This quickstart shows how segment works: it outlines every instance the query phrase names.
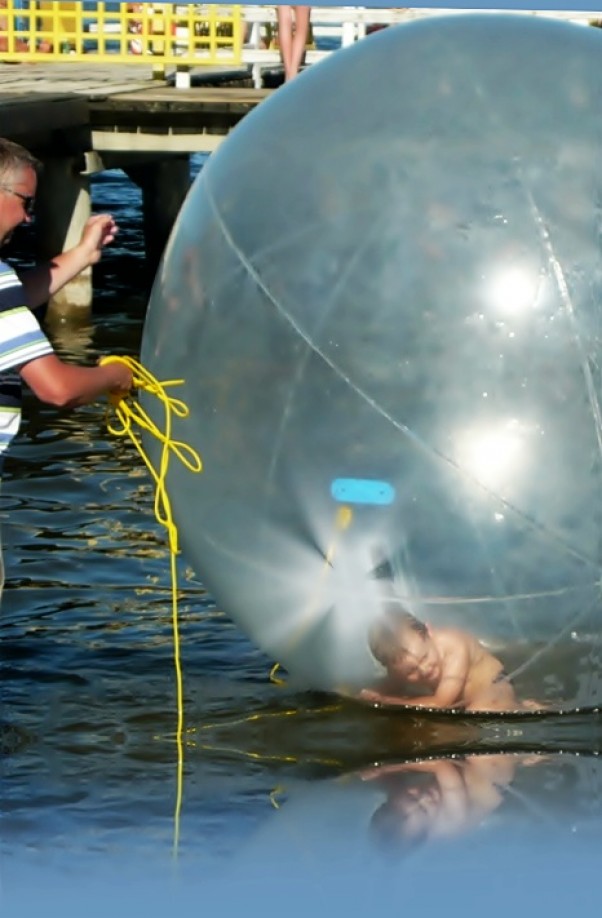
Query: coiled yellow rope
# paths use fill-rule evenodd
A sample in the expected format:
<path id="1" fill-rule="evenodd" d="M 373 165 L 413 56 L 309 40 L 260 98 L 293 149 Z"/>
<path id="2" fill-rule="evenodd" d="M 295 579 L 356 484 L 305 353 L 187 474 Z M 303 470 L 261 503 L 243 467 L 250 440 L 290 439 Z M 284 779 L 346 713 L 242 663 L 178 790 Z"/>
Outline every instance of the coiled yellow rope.
<path id="1" fill-rule="evenodd" d="M 190 411 L 183 401 L 169 396 L 165 390 L 169 387 L 183 384 L 183 379 L 160 382 L 134 358 L 122 356 L 108 356 L 101 359 L 100 364 L 120 363 L 129 367 L 133 375 L 133 389 L 153 395 L 164 405 L 164 430 L 159 429 L 146 412 L 129 394 L 109 394 L 109 402 L 121 426 L 108 423 L 108 429 L 114 435 L 131 439 L 154 480 L 156 486 L 154 510 L 158 522 L 167 529 L 170 549 L 175 555 L 179 551 L 177 529 L 173 521 L 170 503 L 165 484 L 171 452 L 191 471 L 197 473 L 202 471 L 202 462 L 198 453 L 185 442 L 172 440 L 172 417 L 186 418 Z M 159 469 L 155 470 L 134 430 L 134 426 L 146 432 L 163 444 Z"/>
<path id="2" fill-rule="evenodd" d="M 154 423 L 148 414 L 133 397 L 131 393 L 109 395 L 109 409 L 113 414 L 115 420 L 107 419 L 107 426 L 110 433 L 118 437 L 126 437 L 131 440 L 155 482 L 154 512 L 157 520 L 167 530 L 170 553 L 170 561 L 172 604 L 172 621 L 177 702 L 177 720 L 176 739 L 178 754 L 177 794 L 175 816 L 174 851 L 178 852 L 179 820 L 182 799 L 183 771 L 184 700 L 177 604 L 177 573 L 176 556 L 179 551 L 177 528 L 173 520 L 171 505 L 166 488 L 166 480 L 170 458 L 172 454 L 191 472 L 198 473 L 202 471 L 202 462 L 198 453 L 186 443 L 172 439 L 172 417 L 186 418 L 190 411 L 183 401 L 169 396 L 166 391 L 168 387 L 182 385 L 183 379 L 160 382 L 135 359 L 130 357 L 110 355 L 102 358 L 100 364 L 121 363 L 128 367 L 133 373 L 133 390 L 143 391 L 155 397 L 162 403 L 164 411 L 164 422 L 162 430 Z M 162 444 L 159 468 L 155 469 L 142 444 L 139 433 L 144 431 Z"/>

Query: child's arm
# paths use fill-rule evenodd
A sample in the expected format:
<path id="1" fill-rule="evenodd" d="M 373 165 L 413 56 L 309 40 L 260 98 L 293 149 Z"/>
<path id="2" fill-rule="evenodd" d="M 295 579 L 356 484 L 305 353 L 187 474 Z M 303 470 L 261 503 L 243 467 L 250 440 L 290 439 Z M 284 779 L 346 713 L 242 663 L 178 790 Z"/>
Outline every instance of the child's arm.
<path id="1" fill-rule="evenodd" d="M 465 703 L 463 696 L 470 663 L 470 655 L 468 645 L 460 639 L 450 635 L 446 641 L 441 656 L 441 674 L 438 685 L 432 694 L 426 695 L 410 696 L 388 690 L 366 689 L 361 692 L 359 696 L 361 700 L 390 705 L 418 706 L 433 708 L 463 707 Z"/>
<path id="2" fill-rule="evenodd" d="M 461 699 L 461 694 L 453 691 L 442 692 L 438 689 L 434 694 L 421 696 L 407 696 L 386 694 L 374 689 L 364 689 L 358 695 L 359 700 L 371 702 L 369 703 L 403 706 L 436 708 L 463 707 L 465 703 Z"/>

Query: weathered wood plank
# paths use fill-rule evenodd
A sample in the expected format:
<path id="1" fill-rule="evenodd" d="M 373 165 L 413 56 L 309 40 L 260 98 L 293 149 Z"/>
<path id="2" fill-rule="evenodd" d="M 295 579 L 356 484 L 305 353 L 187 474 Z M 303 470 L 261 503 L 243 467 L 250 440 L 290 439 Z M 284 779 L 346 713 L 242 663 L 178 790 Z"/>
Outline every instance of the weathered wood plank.
<path id="1" fill-rule="evenodd" d="M 81 152 L 86 149 L 89 136 L 89 111 L 87 99 L 76 95 L 41 96 L 33 94 L 17 95 L 0 94 L 0 135 L 8 138 L 37 150 L 58 145 L 62 151 Z"/>
<path id="2" fill-rule="evenodd" d="M 49 142 L 53 133 L 88 124 L 97 138 L 102 131 L 128 132 L 137 134 L 136 149 L 143 149 L 145 133 L 152 139 L 148 150 L 157 151 L 156 135 L 209 133 L 215 135 L 224 135 L 272 92 L 243 85 L 209 87 L 204 85 L 183 89 L 167 86 L 152 79 L 152 67 L 148 65 L 133 69 L 123 65 L 97 66 L 88 68 L 78 64 L 42 64 L 13 66 L 0 63 L 0 133 L 27 144 L 29 137 L 40 143 L 40 134 Z M 220 77 L 229 72 L 217 67 L 213 76 Z M 185 149 L 185 140 L 180 136 L 178 148 Z M 166 152 L 173 150 L 173 141 L 166 146 Z M 203 71 L 203 76 L 210 79 L 212 75 Z M 198 144 L 191 146 L 191 152 L 198 148 Z"/>

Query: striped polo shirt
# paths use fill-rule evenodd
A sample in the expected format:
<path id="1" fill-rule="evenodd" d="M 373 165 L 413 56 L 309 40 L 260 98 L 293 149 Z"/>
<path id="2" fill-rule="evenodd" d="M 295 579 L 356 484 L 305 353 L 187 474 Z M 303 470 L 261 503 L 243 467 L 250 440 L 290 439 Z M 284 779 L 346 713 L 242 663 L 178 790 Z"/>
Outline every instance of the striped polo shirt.
<path id="1" fill-rule="evenodd" d="M 0 260 L 0 464 L 3 454 L 19 429 L 21 416 L 21 378 L 17 369 L 34 359 L 53 353 L 53 349 L 34 315 L 26 305 L 26 298 L 22 285 L 13 269 Z"/>

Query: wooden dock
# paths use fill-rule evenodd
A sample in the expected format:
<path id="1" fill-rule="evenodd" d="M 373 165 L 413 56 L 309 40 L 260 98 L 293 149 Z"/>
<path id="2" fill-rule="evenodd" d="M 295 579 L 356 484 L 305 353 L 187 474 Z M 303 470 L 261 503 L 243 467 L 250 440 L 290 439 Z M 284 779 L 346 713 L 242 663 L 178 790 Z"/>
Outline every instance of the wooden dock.
<path id="1" fill-rule="evenodd" d="M 0 64 L 0 135 L 17 141 L 42 153 L 51 153 L 54 146 L 61 150 L 75 148 L 80 152 L 93 152 L 115 164 L 119 154 L 163 155 L 213 151 L 229 131 L 272 91 L 252 88 L 248 74 L 216 68 L 192 74 L 192 86 L 187 89 L 176 88 L 154 79 L 151 65 L 89 65 L 66 64 Z"/>
<path id="2" fill-rule="evenodd" d="M 181 89 L 153 79 L 152 64 L 109 65 L 0 63 L 0 135 L 26 146 L 45 163 L 36 206 L 36 232 L 40 252 L 50 257 L 75 242 L 91 210 L 90 175 L 108 168 L 122 168 L 142 190 L 147 263 L 155 268 L 190 185 L 189 155 L 196 152 L 212 153 L 232 128 L 272 92 L 254 88 L 246 71 L 234 72 L 222 68 L 204 69 L 198 74 L 191 72 L 191 88 Z M 90 271 L 63 290 L 50 304 L 49 316 L 60 321 L 73 317 L 78 319 L 90 309 L 93 296 Z"/>

